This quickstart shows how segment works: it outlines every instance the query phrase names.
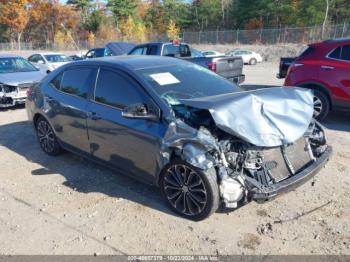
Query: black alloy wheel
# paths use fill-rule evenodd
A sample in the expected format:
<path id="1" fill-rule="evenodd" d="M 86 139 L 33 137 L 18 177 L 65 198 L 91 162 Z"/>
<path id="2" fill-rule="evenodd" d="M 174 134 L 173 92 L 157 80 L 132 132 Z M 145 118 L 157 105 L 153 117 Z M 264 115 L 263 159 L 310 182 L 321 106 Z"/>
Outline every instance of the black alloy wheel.
<path id="1" fill-rule="evenodd" d="M 56 155 L 60 153 L 61 149 L 61 148 L 53 131 L 49 123 L 42 117 L 41 117 L 37 120 L 36 125 L 36 130 L 39 143 L 43 151 L 49 155 Z"/>
<path id="2" fill-rule="evenodd" d="M 161 183 L 162 191 L 165 198 L 172 209 L 179 214 L 187 218 L 194 220 L 201 220 L 209 216 L 209 215 L 217 210 L 219 202 L 219 197 L 218 186 L 216 180 L 216 172 L 214 168 L 208 170 L 204 172 L 203 171 L 191 166 L 183 161 L 176 161 L 167 167 L 163 175 Z"/>

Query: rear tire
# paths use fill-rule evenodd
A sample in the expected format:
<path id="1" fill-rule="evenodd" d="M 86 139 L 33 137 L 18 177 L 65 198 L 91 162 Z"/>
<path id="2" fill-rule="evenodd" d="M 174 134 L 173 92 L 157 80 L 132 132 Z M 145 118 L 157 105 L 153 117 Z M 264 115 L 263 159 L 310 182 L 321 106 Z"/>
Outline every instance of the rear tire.
<path id="1" fill-rule="evenodd" d="M 186 218 L 196 221 L 202 220 L 208 217 L 218 209 L 219 205 L 219 191 L 217 181 L 217 177 L 215 167 L 205 171 L 190 165 L 185 161 L 177 159 L 166 165 L 162 173 L 160 183 L 161 193 L 171 209 L 178 214 Z"/>
<path id="2" fill-rule="evenodd" d="M 47 154 L 53 156 L 60 154 L 62 150 L 61 147 L 58 142 L 54 132 L 52 128 L 46 119 L 42 117 L 39 117 L 35 123 L 36 131 L 39 143 L 43 151 Z"/>
<path id="3" fill-rule="evenodd" d="M 249 62 L 250 65 L 256 65 L 257 63 L 257 59 L 253 58 L 251 58 Z"/>
<path id="4" fill-rule="evenodd" d="M 320 121 L 324 119 L 328 115 L 330 108 L 330 102 L 327 96 L 321 91 L 317 90 L 313 90 L 314 94 L 314 118 Z"/>

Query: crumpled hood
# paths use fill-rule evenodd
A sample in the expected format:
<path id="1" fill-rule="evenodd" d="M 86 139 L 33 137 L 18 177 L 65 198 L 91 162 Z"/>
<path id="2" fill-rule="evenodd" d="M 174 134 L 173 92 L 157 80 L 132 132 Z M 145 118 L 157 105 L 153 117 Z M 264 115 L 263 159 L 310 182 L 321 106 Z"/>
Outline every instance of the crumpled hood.
<path id="1" fill-rule="evenodd" d="M 25 72 L 5 73 L 0 73 L 0 83 L 7 84 L 7 85 L 16 86 L 20 84 L 38 82 L 42 80 L 45 75 L 43 72 L 39 71 L 33 71 L 29 72 Z"/>
<path id="2" fill-rule="evenodd" d="M 180 103 L 196 108 L 209 110 L 218 128 L 228 133 L 236 136 L 256 146 L 271 147 L 292 143 L 301 137 L 306 131 L 312 119 L 313 113 L 313 94 L 310 90 L 299 88 L 290 88 L 276 87 L 221 95 L 194 99 L 183 99 Z"/>

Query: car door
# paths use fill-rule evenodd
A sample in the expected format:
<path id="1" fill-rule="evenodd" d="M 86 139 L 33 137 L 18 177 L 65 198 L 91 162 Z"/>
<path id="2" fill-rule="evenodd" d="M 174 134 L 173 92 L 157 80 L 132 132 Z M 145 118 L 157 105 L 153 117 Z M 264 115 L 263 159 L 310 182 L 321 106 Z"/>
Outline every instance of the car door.
<path id="1" fill-rule="evenodd" d="M 321 81 L 327 85 L 325 86 L 329 86 L 335 99 L 334 103 L 336 107 L 345 108 L 350 108 L 350 45 L 343 45 L 345 46 L 340 46 L 335 49 L 328 55 L 326 59 L 321 61 L 320 68 L 320 72 L 319 76 Z"/>
<path id="2" fill-rule="evenodd" d="M 50 117 L 50 121 L 55 130 L 57 136 L 66 146 L 82 153 L 90 154 L 90 147 L 87 134 L 87 108 L 89 93 L 94 87 L 97 71 L 97 67 L 87 66 L 75 66 L 68 68 L 63 72 L 56 76 L 49 84 L 49 88 L 46 89 L 45 96 L 45 107 L 48 111 L 47 115 Z"/>
<path id="3" fill-rule="evenodd" d="M 160 122 L 143 119 L 133 119 L 122 117 L 122 111 L 125 106 L 139 103 L 146 104 L 148 108 L 153 108 L 159 110 L 152 101 L 152 100 L 143 90 L 136 81 L 125 73 L 108 68 L 101 68 L 98 75 L 93 99 L 89 102 L 88 109 L 90 116 L 87 121 L 91 153 L 95 157 L 122 171 L 133 175 L 150 182 L 154 182 L 154 175 L 158 172 L 159 164 L 160 138 L 165 134 L 165 127 Z"/>
<path id="4" fill-rule="evenodd" d="M 244 63 L 249 63 L 251 57 L 250 52 L 246 51 L 241 51 L 241 56 L 243 60 Z"/>

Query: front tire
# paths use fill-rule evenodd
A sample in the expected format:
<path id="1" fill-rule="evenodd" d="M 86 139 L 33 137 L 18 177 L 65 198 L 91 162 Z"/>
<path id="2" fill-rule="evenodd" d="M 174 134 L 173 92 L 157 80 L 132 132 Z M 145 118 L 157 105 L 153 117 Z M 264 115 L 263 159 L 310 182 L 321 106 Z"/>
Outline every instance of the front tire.
<path id="1" fill-rule="evenodd" d="M 160 184 L 162 195 L 172 210 L 184 217 L 192 220 L 199 221 L 208 217 L 218 209 L 219 205 L 219 191 L 217 181 L 216 170 L 214 168 L 204 171 L 190 165 L 186 162 L 181 160 L 174 160 L 164 168 L 161 178 Z"/>
<path id="2" fill-rule="evenodd" d="M 35 124 L 38 140 L 41 147 L 44 152 L 49 155 L 54 156 L 58 155 L 62 151 L 54 132 L 48 121 L 43 118 L 44 117 L 39 117 Z"/>
<path id="3" fill-rule="evenodd" d="M 316 119 L 320 121 L 324 119 L 328 114 L 330 109 L 330 103 L 328 97 L 322 92 L 317 90 L 313 90 L 314 94 L 314 116 Z"/>

